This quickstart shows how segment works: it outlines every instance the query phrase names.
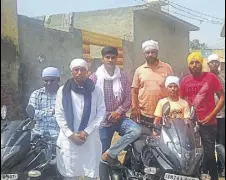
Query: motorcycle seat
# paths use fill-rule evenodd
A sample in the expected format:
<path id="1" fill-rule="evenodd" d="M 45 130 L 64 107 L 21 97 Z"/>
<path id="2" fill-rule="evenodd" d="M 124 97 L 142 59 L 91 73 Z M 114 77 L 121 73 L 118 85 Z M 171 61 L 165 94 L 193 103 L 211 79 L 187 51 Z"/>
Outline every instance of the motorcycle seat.
<path id="1" fill-rule="evenodd" d="M 139 124 L 139 125 L 141 129 L 141 135 L 151 136 L 152 134 L 152 129 L 142 124 Z"/>
<path id="2" fill-rule="evenodd" d="M 137 153 L 141 154 L 142 150 L 145 145 L 145 142 L 147 137 L 152 135 L 152 133 L 151 129 L 146 126 L 142 124 L 139 124 L 139 125 L 141 128 L 141 135 L 137 140 L 133 142 L 133 147 L 136 151 Z"/>

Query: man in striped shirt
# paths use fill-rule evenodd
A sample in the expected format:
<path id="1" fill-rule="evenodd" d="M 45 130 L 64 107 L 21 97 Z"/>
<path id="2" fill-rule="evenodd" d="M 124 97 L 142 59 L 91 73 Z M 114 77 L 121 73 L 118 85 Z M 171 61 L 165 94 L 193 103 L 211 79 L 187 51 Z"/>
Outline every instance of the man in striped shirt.
<path id="1" fill-rule="evenodd" d="M 42 78 L 44 87 L 40 88 L 41 89 L 36 90 L 31 94 L 28 105 L 29 105 L 33 106 L 35 110 L 34 119 L 36 122 L 35 126 L 32 130 L 32 139 L 36 133 L 43 136 L 44 132 L 49 132 L 52 138 L 56 140 L 58 136 L 59 130 L 58 124 L 57 124 L 55 116 L 55 106 L 56 94 L 59 87 L 60 75 L 59 70 L 56 68 L 52 67 L 48 67 L 42 70 Z"/>

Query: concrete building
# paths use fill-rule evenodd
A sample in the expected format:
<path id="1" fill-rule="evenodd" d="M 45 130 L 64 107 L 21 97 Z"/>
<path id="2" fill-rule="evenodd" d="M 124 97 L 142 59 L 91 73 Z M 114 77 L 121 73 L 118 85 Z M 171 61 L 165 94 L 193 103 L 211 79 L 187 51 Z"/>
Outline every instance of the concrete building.
<path id="1" fill-rule="evenodd" d="M 60 70 L 61 74 L 61 79 L 60 83 L 61 85 L 65 83 L 67 79 L 71 76 L 69 68 L 69 65 L 72 59 L 77 58 L 83 58 L 87 60 L 91 68 L 92 72 L 96 71 L 97 65 L 99 65 L 98 59 L 92 58 L 95 57 L 89 49 L 93 46 L 88 44 L 110 45 L 119 46 L 119 54 L 124 61 L 123 67 L 130 75 L 130 68 L 133 63 L 131 60 L 133 56 L 130 52 L 132 51 L 132 44 L 127 41 L 112 37 L 73 28 L 68 32 L 53 29 L 45 28 L 42 21 L 24 16 L 18 16 L 19 41 L 20 57 L 20 65 L 22 88 L 22 100 L 23 107 L 26 107 L 30 95 L 34 90 L 39 88 L 43 86 L 41 76 L 42 69 L 48 66 L 52 66 L 56 67 Z M 100 50 L 92 52 L 96 54 L 100 52 Z M 93 57 L 89 59 L 89 55 Z M 94 50 L 98 50 L 95 47 Z M 124 52 L 122 55 L 122 51 Z"/>
<path id="2" fill-rule="evenodd" d="M 72 27 L 74 28 L 86 30 L 103 34 L 121 38 L 133 42 L 133 71 L 144 62 L 144 59 L 141 50 L 141 45 L 143 41 L 150 39 L 158 41 L 160 46 L 159 58 L 164 61 L 170 63 L 177 74 L 186 68 L 186 58 L 189 53 L 189 31 L 198 31 L 199 28 L 191 24 L 169 14 L 154 6 L 143 6 L 137 6 L 102 10 L 86 12 L 81 12 L 66 14 L 62 14 L 39 17 L 37 18 L 44 21 L 45 27 L 67 31 Z"/>
<path id="3" fill-rule="evenodd" d="M 59 69 L 61 73 L 61 77 L 60 82 L 61 86 L 70 76 L 69 64 L 71 60 L 77 57 L 79 58 L 82 57 L 82 42 L 81 33 L 79 30 L 75 30 L 71 33 L 50 29 L 44 28 L 42 21 L 41 21 L 23 16 L 18 16 L 19 41 L 20 57 L 20 65 L 22 88 L 22 104 L 25 109 L 28 102 L 29 97 L 33 91 L 44 86 L 41 77 L 41 73 L 44 68 L 49 66 L 53 66 Z"/>
<path id="4" fill-rule="evenodd" d="M 6 80 L 12 82 L 15 87 L 17 90 L 18 86 L 18 68 L 19 70 L 18 63 L 18 35 L 17 14 L 17 5 L 16 0 L 1 0 L 1 5 L 2 3 L 1 10 L 1 80 L 5 82 L 6 84 Z"/>
<path id="5" fill-rule="evenodd" d="M 11 120 L 18 118 L 20 113 L 20 107 L 19 100 L 20 96 L 19 87 L 19 68 L 18 43 L 18 35 L 17 12 L 17 0 L 1 0 L 1 56 L 1 105 L 6 105 L 8 109 L 7 113 L 7 117 Z"/>

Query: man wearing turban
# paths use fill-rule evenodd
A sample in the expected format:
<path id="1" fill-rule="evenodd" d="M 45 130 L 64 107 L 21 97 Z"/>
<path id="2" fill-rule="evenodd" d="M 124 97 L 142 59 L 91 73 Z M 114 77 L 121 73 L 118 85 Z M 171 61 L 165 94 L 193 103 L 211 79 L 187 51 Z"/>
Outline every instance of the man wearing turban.
<path id="1" fill-rule="evenodd" d="M 215 145 L 217 129 L 217 124 L 216 117 L 224 105 L 224 101 L 225 97 L 223 88 L 220 82 L 215 74 L 208 72 L 202 72 L 202 67 L 203 59 L 200 53 L 194 52 L 188 56 L 187 61 L 189 69 L 191 74 L 188 75 L 183 78 L 180 83 L 180 97 L 186 99 L 189 105 L 194 107 L 196 111 L 199 124 L 200 124 L 200 133 L 204 149 L 203 172 L 210 175 L 212 180 L 218 180 L 217 168 L 215 156 Z M 215 92 L 220 100 L 215 104 L 214 96 Z"/>
<path id="2" fill-rule="evenodd" d="M 32 139 L 36 133 L 43 136 L 44 132 L 49 132 L 52 138 L 57 139 L 59 131 L 59 129 L 55 116 L 55 108 L 56 94 L 59 87 L 60 75 L 60 73 L 58 69 L 54 67 L 48 67 L 42 70 L 42 78 L 44 87 L 40 88 L 41 89 L 36 90 L 31 94 L 28 105 L 33 106 L 35 110 L 34 119 L 36 122 L 35 126 L 32 130 Z"/>
<path id="3" fill-rule="evenodd" d="M 103 94 L 100 88 L 96 87 L 92 80 L 88 79 L 88 65 L 86 61 L 82 59 L 73 59 L 70 65 L 70 68 L 72 76 L 63 86 L 58 89 L 56 100 L 56 105 L 55 109 L 56 113 L 56 120 L 60 128 L 59 136 L 57 140 L 57 145 L 62 149 L 57 149 L 57 166 L 58 170 L 65 180 L 78 180 L 80 176 L 85 176 L 85 180 L 96 179 L 99 175 L 99 163 L 101 159 L 101 143 L 99 133 L 100 124 L 104 117 L 106 112 L 105 104 Z"/>
<path id="4" fill-rule="evenodd" d="M 164 84 L 166 77 L 173 74 L 172 69 L 170 65 L 159 60 L 158 58 L 159 46 L 157 41 L 151 40 L 147 40 L 142 45 L 142 49 L 146 62 L 142 65 L 136 69 L 133 80 L 132 87 L 132 107 L 131 118 L 135 121 L 139 121 L 139 118 L 153 123 L 154 119 L 154 112 L 156 108 L 158 101 L 166 96 L 166 90 Z"/>

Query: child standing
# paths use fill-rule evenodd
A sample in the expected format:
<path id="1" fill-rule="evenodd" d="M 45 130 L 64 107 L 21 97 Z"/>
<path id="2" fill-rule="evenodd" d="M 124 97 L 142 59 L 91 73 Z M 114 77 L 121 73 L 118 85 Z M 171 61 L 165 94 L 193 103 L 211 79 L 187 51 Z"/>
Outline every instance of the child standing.
<path id="1" fill-rule="evenodd" d="M 190 119 L 190 111 L 188 103 L 184 100 L 179 97 L 179 83 L 180 79 L 178 77 L 174 76 L 168 76 L 166 79 L 165 84 L 166 90 L 167 88 L 168 97 L 161 99 L 158 103 L 154 114 L 155 116 L 154 124 L 160 124 L 162 116 L 162 109 L 164 104 L 168 102 L 170 103 L 170 112 L 169 116 L 172 118 Z M 154 132 L 153 134 L 155 135 L 156 133 Z"/>

